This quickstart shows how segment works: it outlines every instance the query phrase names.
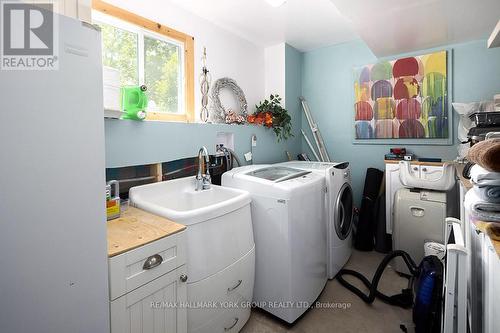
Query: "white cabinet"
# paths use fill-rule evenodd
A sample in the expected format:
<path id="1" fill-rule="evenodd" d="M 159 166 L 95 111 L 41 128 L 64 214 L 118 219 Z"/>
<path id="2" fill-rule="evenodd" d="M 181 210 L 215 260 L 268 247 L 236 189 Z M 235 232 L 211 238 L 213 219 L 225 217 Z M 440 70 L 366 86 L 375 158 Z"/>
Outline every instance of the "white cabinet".
<path id="1" fill-rule="evenodd" d="M 386 163 L 386 172 L 385 176 L 386 186 L 386 232 L 392 235 L 393 205 L 394 196 L 397 190 L 403 187 L 402 183 L 400 182 L 399 175 L 399 168 L 400 170 L 399 164 Z"/>
<path id="2" fill-rule="evenodd" d="M 24 0 L 23 2 L 35 4 L 45 4 L 49 3 L 53 5 L 53 11 L 56 13 L 77 19 L 86 22 L 91 23 L 91 0 Z"/>
<path id="3" fill-rule="evenodd" d="M 404 187 L 400 180 L 399 175 L 400 168 L 398 163 L 386 163 L 385 169 L 386 195 L 386 232 L 392 235 L 393 217 L 393 204 L 395 193 L 400 189 Z M 443 166 L 419 164 L 412 165 L 412 170 L 415 176 L 428 180 L 435 180 L 440 178 L 443 173 Z"/>
<path id="4" fill-rule="evenodd" d="M 186 283 L 181 281 L 180 277 L 186 274 L 186 266 L 184 265 L 175 270 L 164 275 L 142 286 L 111 302 L 111 333 L 182 333 L 187 331 L 186 305 Z"/>
<path id="5" fill-rule="evenodd" d="M 116 256 L 109 258 L 109 270 L 111 310 L 111 333 L 185 333 L 187 329 L 187 276 L 185 242 L 185 232 L 180 232 Z"/>

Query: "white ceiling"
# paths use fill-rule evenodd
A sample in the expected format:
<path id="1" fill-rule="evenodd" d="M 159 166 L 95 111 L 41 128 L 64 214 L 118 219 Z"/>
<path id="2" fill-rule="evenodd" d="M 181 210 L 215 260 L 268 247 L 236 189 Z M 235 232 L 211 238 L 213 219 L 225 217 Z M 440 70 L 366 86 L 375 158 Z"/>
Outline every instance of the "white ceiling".
<path id="1" fill-rule="evenodd" d="M 285 42 L 302 51 L 306 51 L 317 48 L 347 41 L 358 38 L 348 21 L 340 14 L 330 0 L 289 0 L 283 5 L 276 8 L 271 6 L 264 0 L 168 0 L 179 6 L 258 45 L 265 47 Z"/>
<path id="2" fill-rule="evenodd" d="M 341 43 L 361 37 L 377 57 L 392 55 L 478 39 L 486 39 L 493 29 L 500 16 L 500 0 L 287 0 L 285 4 L 276 8 L 271 6 L 264 0 L 162 0 L 160 10 L 168 10 L 168 6 L 176 5 L 260 46 L 266 47 L 285 42 L 302 51 L 307 51 L 321 47 Z"/>
<path id="3" fill-rule="evenodd" d="M 403 0 L 331 0 L 343 15 L 352 22 L 352 26 L 376 56 L 380 57 L 419 50 L 478 39 L 486 39 L 492 31 L 500 16 L 500 0 L 415 0 L 411 1 Z"/>

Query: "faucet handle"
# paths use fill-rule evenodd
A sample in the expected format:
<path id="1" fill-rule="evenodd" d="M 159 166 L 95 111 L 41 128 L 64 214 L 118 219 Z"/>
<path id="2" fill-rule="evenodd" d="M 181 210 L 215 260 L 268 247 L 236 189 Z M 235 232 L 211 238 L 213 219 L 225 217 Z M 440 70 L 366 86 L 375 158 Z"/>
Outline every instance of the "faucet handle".
<path id="1" fill-rule="evenodd" d="M 203 189 L 210 189 L 211 187 L 211 178 L 210 174 L 204 174 L 202 178 L 202 183 Z"/>
<path id="2" fill-rule="evenodd" d="M 211 182 L 211 178 L 210 173 L 209 175 L 208 173 L 204 175 L 203 178 L 205 181 Z"/>

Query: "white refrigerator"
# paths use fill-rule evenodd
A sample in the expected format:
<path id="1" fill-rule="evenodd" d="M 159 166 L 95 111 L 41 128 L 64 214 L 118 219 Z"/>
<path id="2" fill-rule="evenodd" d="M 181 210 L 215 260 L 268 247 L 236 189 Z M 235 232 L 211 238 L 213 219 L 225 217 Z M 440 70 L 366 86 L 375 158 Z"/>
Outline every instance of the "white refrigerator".
<path id="1" fill-rule="evenodd" d="M 0 332 L 75 333 L 94 333 L 109 332 L 108 280 L 105 205 L 105 166 L 101 51 L 100 32 L 76 20 L 60 16 L 58 25 L 59 55 L 59 69 L 47 71 L 34 70 L 16 71 L 0 70 Z"/>

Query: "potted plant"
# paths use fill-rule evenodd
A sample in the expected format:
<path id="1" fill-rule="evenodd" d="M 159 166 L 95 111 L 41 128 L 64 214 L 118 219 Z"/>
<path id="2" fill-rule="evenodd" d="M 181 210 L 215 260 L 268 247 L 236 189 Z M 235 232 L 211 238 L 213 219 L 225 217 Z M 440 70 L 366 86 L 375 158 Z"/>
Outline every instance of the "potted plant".
<path id="1" fill-rule="evenodd" d="M 291 118 L 286 109 L 285 109 L 280 105 L 282 98 L 276 94 L 274 95 L 270 95 L 270 99 L 262 101 L 256 106 L 256 111 L 247 117 L 247 122 L 254 124 L 266 126 L 268 128 L 272 128 L 278 139 L 278 141 L 285 140 L 293 136 L 292 131 Z"/>

